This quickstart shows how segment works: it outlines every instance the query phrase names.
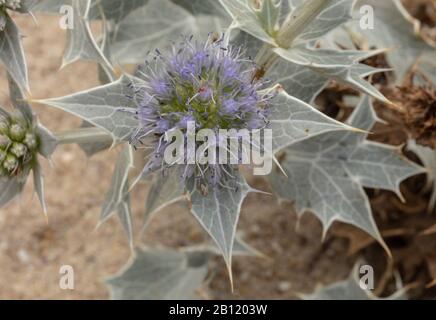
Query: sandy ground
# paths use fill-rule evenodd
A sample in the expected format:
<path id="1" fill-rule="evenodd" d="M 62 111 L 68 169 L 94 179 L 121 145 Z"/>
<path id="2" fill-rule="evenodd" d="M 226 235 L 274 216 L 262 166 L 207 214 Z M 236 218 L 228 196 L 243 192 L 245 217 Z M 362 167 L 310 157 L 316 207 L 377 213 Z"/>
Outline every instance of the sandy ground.
<path id="1" fill-rule="evenodd" d="M 0 299 L 108 299 L 108 292 L 102 279 L 120 269 L 129 258 L 130 250 L 117 219 L 111 220 L 95 231 L 103 198 L 110 181 L 116 154 L 115 150 L 87 159 L 77 146 L 61 146 L 53 156 L 52 165 L 44 161 L 49 219 L 47 225 L 30 182 L 21 198 L 0 211 Z M 246 241 L 265 254 L 268 258 L 247 258 L 237 257 L 234 262 L 235 292 L 231 293 L 223 262 L 218 258 L 211 263 L 208 296 L 212 298 L 295 298 L 295 292 L 309 292 L 319 283 L 328 283 L 345 278 L 351 268 L 353 259 L 346 255 L 347 243 L 345 239 L 329 237 L 321 244 L 321 226 L 313 216 L 305 216 L 300 222 L 300 229 L 296 231 L 297 219 L 290 207 L 279 206 L 275 198 L 265 195 L 250 195 L 244 204 L 239 227 Z M 35 99 L 59 96 L 98 85 L 95 64 L 79 62 L 59 71 L 65 38 L 64 32 L 59 28 L 57 19 L 53 17 L 40 17 L 36 26 L 28 16 L 16 19 L 25 37 L 24 45 L 28 60 L 32 95 Z M 133 194 L 135 220 L 136 244 L 141 241 L 150 246 L 166 245 L 177 247 L 201 241 L 204 235 L 185 207 L 178 205 L 169 208 L 157 216 L 142 239 L 138 236 L 141 222 L 141 217 L 147 192 L 146 187 L 139 187 Z M 42 123 L 54 131 L 73 128 L 81 123 L 79 119 L 45 106 L 34 106 Z M 72 265 L 75 272 L 75 290 L 62 290 L 59 286 L 59 268 L 63 265 Z M 3 70 L 0 80 L 0 103 L 7 104 L 7 89 Z M 262 181 L 252 181 L 257 187 L 266 189 Z"/>

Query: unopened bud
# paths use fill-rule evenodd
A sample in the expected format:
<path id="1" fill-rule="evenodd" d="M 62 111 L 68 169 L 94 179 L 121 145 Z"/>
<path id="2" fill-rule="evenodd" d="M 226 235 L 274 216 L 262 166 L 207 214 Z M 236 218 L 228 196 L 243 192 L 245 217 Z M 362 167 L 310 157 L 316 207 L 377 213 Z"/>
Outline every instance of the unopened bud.
<path id="1" fill-rule="evenodd" d="M 33 151 L 34 150 L 37 148 L 37 140 L 35 135 L 31 133 L 26 133 L 26 135 L 23 142 L 29 149 Z"/>
<path id="2" fill-rule="evenodd" d="M 9 124 L 7 120 L 5 119 L 0 118 L 0 134 L 5 134 L 6 136 L 9 132 Z"/>
<path id="3" fill-rule="evenodd" d="M 14 171 L 15 171 L 19 164 L 18 160 L 17 159 L 14 155 L 10 154 L 8 154 L 5 159 L 3 163 L 3 168 L 7 170 L 10 173 Z"/>
<path id="4" fill-rule="evenodd" d="M 0 150 L 0 163 L 2 163 L 5 159 L 7 155 L 6 151 Z"/>
<path id="5" fill-rule="evenodd" d="M 8 136 L 4 135 L 1 135 L 0 133 L 0 149 L 6 150 L 4 149 L 6 149 L 10 146 L 11 142 L 10 138 Z"/>
<path id="6" fill-rule="evenodd" d="M 25 156 L 27 152 L 27 148 L 24 144 L 20 143 L 13 143 L 9 151 L 18 158 L 24 157 Z"/>
<path id="7" fill-rule="evenodd" d="M 14 124 L 10 126 L 9 134 L 10 138 L 15 141 L 21 141 L 24 139 L 26 132 L 25 128 L 22 125 L 18 124 Z"/>
<path id="8" fill-rule="evenodd" d="M 22 112 L 17 109 L 14 109 L 10 114 L 10 119 L 12 123 L 16 123 L 21 125 L 24 127 L 28 126 L 27 125 L 27 121 L 25 117 L 23 116 Z"/>

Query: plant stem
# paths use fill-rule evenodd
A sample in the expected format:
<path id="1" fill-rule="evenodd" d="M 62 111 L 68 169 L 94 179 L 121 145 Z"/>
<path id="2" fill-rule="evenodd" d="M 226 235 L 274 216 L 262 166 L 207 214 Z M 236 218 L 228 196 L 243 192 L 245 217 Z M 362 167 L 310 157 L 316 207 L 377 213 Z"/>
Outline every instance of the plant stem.
<path id="1" fill-rule="evenodd" d="M 279 57 L 271 50 L 274 48 L 272 45 L 268 44 L 265 43 L 259 51 L 255 59 L 255 63 L 259 66 L 264 73 L 268 73 L 266 72 L 277 62 Z"/>
<path id="2" fill-rule="evenodd" d="M 58 140 L 60 145 L 61 144 L 90 143 L 105 142 L 109 143 L 113 142 L 113 137 L 103 129 L 96 127 L 86 127 L 84 128 L 80 128 L 54 133 L 55 136 Z"/>
<path id="3" fill-rule="evenodd" d="M 293 42 L 304 30 L 320 13 L 325 8 L 327 1 L 325 0 L 309 0 L 289 14 L 285 21 L 280 28 L 276 38 L 276 41 L 279 47 L 286 49 L 290 48 Z M 271 50 L 275 47 L 265 43 L 259 51 L 255 59 L 255 63 L 259 66 L 262 75 L 267 73 L 276 63 L 279 59 L 278 55 Z"/>
<path id="4" fill-rule="evenodd" d="M 290 13 L 283 24 L 278 33 L 277 39 L 277 43 L 283 48 L 287 49 L 291 46 L 293 42 L 306 28 L 322 11 L 328 3 L 326 0 L 310 0 L 305 2 Z"/>

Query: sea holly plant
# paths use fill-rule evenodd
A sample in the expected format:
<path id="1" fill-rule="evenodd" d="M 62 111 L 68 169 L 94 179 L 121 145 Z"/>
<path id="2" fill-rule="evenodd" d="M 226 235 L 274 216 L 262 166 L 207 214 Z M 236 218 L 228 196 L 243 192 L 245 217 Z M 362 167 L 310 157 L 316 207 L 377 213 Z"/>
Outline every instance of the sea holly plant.
<path id="1" fill-rule="evenodd" d="M 367 136 L 378 119 L 371 100 L 390 103 L 368 80 L 368 76 L 386 70 L 368 66 L 360 62 L 382 52 L 384 48 L 366 51 L 327 46 L 325 39 L 351 19 L 355 0 L 209 0 L 195 1 L 173 0 L 115 1 L 111 0 L 61 1 L 41 0 L 30 8 L 36 12 L 58 13 L 62 6 L 69 6 L 74 20 L 73 29 L 67 29 L 67 45 L 64 55 L 64 65 L 79 60 L 95 61 L 99 67 L 100 86 L 61 97 L 33 100 L 77 116 L 84 121 L 82 127 L 52 134 L 38 125 L 22 92 L 27 82 L 11 72 L 11 97 L 22 118 L 2 111 L 3 182 L 15 186 L 4 189 L 7 201 L 22 190 L 17 177 L 32 170 L 40 177 L 36 152 L 49 157 L 57 143 L 78 143 L 88 156 L 121 145 L 111 184 L 103 201 L 99 226 L 116 214 L 126 231 L 131 247 L 135 246 L 130 192 L 140 181 L 150 184 L 144 212 L 145 227 L 162 208 L 180 201 L 187 202 L 193 216 L 213 241 L 213 246 L 180 250 L 138 249 L 126 269 L 107 281 L 114 298 L 168 298 L 191 297 L 207 275 L 207 261 L 217 252 L 223 256 L 232 282 L 232 256 L 241 252 L 255 252 L 236 238 L 240 212 L 248 193 L 263 192 L 251 186 L 241 168 L 248 163 L 256 175 L 261 168 L 279 199 L 292 201 L 298 214 L 311 211 L 322 221 L 325 234 L 335 220 L 351 224 L 371 235 L 389 252 L 374 220 L 364 187 L 394 191 L 403 200 L 398 185 L 407 178 L 425 171 L 402 155 L 400 148 L 369 141 Z M 327 116 L 314 106 L 314 100 L 331 80 L 361 92 L 361 101 L 346 123 Z M 143 151 L 147 155 L 135 164 L 133 153 Z M 92 32 L 91 23 L 102 24 L 100 35 Z M 133 64 L 133 73 L 121 72 L 126 64 Z M 38 193 L 42 196 L 42 179 L 36 179 Z M 141 168 L 139 175 L 133 176 L 132 167 Z M 231 142 L 236 140 L 237 149 L 232 149 Z M 26 70 L 24 60 L 17 65 Z M 32 146 L 30 136 L 36 141 Z"/>
<path id="2" fill-rule="evenodd" d="M 23 101 L 24 97 L 19 87 L 11 77 L 9 77 L 10 96 L 14 109 L 10 113 L 0 106 L 0 206 L 4 206 L 14 198 L 21 193 L 28 177 L 31 172 L 33 173 L 33 182 L 44 212 L 47 213 L 44 195 L 43 177 L 39 160 L 39 156 L 49 159 L 58 144 L 58 140 L 54 135 L 38 122 L 29 105 Z"/>

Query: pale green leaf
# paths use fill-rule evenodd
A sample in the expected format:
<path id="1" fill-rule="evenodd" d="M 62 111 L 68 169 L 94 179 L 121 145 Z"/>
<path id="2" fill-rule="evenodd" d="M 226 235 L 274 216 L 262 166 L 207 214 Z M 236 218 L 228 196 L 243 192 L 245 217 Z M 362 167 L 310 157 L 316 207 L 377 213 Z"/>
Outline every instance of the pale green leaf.
<path id="1" fill-rule="evenodd" d="M 112 70 L 112 66 L 106 58 L 98 46 L 91 31 L 89 24 L 88 17 L 91 4 L 91 0 L 73 0 L 74 26 L 67 29 L 67 44 L 63 59 L 63 67 L 80 59 L 93 61 L 97 62 L 108 71 Z"/>
<path id="2" fill-rule="evenodd" d="M 131 112 L 124 111 L 119 109 L 127 109 L 134 110 L 136 107 L 136 101 L 132 99 L 134 91 L 134 84 L 136 79 L 128 76 L 124 76 L 112 83 L 80 92 L 67 96 L 58 98 L 39 100 L 37 102 L 46 104 L 70 113 L 77 116 L 106 131 L 113 137 L 115 141 L 128 140 L 138 125 L 138 121 Z"/>
<path id="3" fill-rule="evenodd" d="M 207 274 L 208 269 L 207 266 L 210 254 L 203 251 L 148 250 L 144 249 L 138 249 L 135 255 L 119 274 L 106 280 L 111 292 L 112 299 L 125 300 L 182 300 L 193 299 L 197 297 L 195 292 L 202 284 Z"/>
<path id="4" fill-rule="evenodd" d="M 21 35 L 14 21 L 7 15 L 4 16 L 6 23 L 4 30 L 0 31 L 0 63 L 3 64 L 10 75 L 22 90 L 28 92 L 29 90 L 27 66 L 21 41 Z"/>
<path id="5" fill-rule="evenodd" d="M 221 251 L 226 262 L 231 277 L 231 270 L 232 252 L 234 244 L 236 229 L 242 204 L 248 193 L 252 191 L 251 187 L 247 183 L 242 175 L 238 171 L 233 171 L 231 175 L 235 176 L 222 187 L 210 188 L 205 195 L 200 189 L 202 186 L 193 185 L 189 185 L 191 205 L 191 212 L 197 219 L 206 232 L 211 236 Z"/>
<path id="6" fill-rule="evenodd" d="M 230 15 L 234 21 L 235 26 L 243 30 L 253 36 L 273 46 L 277 46 L 277 45 L 273 37 L 264 29 L 253 6 L 254 2 L 247 0 L 219 0 L 224 7 Z"/>
<path id="7" fill-rule="evenodd" d="M 228 16 L 225 10 L 219 2 L 215 0 L 170 0 L 179 6 L 183 7 L 185 9 L 189 12 L 196 16 L 202 15 L 209 16 L 217 16 L 223 18 L 228 17 Z"/>
<path id="8" fill-rule="evenodd" d="M 155 176 L 147 197 L 144 219 L 144 225 L 146 226 L 155 213 L 170 205 L 187 198 L 185 194 L 184 185 L 182 185 L 178 167 L 173 167 L 156 174 Z"/>
<path id="9" fill-rule="evenodd" d="M 325 3 L 323 9 L 316 16 L 298 36 L 295 41 L 295 44 L 319 39 L 352 18 L 351 13 L 355 0 L 324 0 Z M 298 16 L 299 12 L 303 10 L 308 0 L 304 1 L 298 1 L 298 4 L 294 1 L 296 5 L 295 9 L 290 14 Z"/>
<path id="10" fill-rule="evenodd" d="M 278 31 L 279 26 L 279 22 L 281 11 L 281 0 L 265 0 L 260 2 L 258 8 L 254 8 L 257 15 L 260 23 L 267 32 L 268 34 L 273 35 Z"/>
<path id="11" fill-rule="evenodd" d="M 29 123 L 33 123 L 34 117 L 33 112 L 28 102 L 26 100 L 25 102 L 25 97 L 22 91 L 14 79 L 8 74 L 9 93 L 10 99 L 14 107 L 18 109 L 25 118 L 26 118 Z"/>
<path id="12" fill-rule="evenodd" d="M 423 169 L 405 158 L 397 148 L 365 140 L 367 135 L 350 132 L 345 134 L 332 132 L 321 135 L 293 145 L 283 151 L 281 166 L 289 177 L 284 176 L 281 172 L 275 172 L 271 175 L 270 180 L 274 190 L 278 193 L 279 197 L 294 202 L 297 211 L 300 215 L 307 211 L 313 212 L 322 222 L 324 229 L 324 235 L 334 221 L 339 221 L 354 225 L 368 233 L 384 245 L 383 240 L 373 219 L 369 202 L 363 187 L 387 189 L 394 192 L 401 196 L 399 188 L 400 182 L 411 176 L 421 173 Z M 369 97 L 365 97 L 356 109 L 348 121 L 348 125 L 369 131 L 377 120 Z"/>
<path id="13" fill-rule="evenodd" d="M 103 11 L 105 18 L 114 22 L 118 23 L 124 19 L 129 13 L 147 4 L 149 0 L 93 0 L 90 7 L 89 16 L 90 19 L 96 19 L 101 18 L 101 11 Z"/>
<path id="14" fill-rule="evenodd" d="M 99 225 L 101 224 L 111 217 L 120 206 L 122 206 L 125 199 L 126 191 L 126 185 L 128 191 L 128 176 L 129 172 L 133 165 L 133 159 L 132 148 L 130 145 L 126 144 L 120 154 L 116 163 L 114 172 L 108 193 L 106 195 L 102 208 Z"/>
<path id="15" fill-rule="evenodd" d="M 365 80 L 365 77 L 378 72 L 386 71 L 386 69 L 379 69 L 370 67 L 359 63 L 359 61 L 378 54 L 382 51 L 356 51 L 350 50 L 340 51 L 328 49 L 314 49 L 302 46 L 290 48 L 286 50 L 279 48 L 273 50 L 284 59 L 288 61 L 311 69 L 313 72 L 304 71 L 308 74 L 314 75 L 315 89 L 323 87 L 322 83 L 330 80 L 334 80 L 347 86 L 350 86 L 358 90 L 384 102 L 389 103 L 389 101 L 373 86 Z M 274 72 L 283 74 L 283 70 L 276 68 Z M 285 79 L 290 78 L 292 81 L 293 75 L 289 75 L 288 77 L 284 76 Z"/>
<path id="16" fill-rule="evenodd" d="M 334 283 L 324 287 L 318 287 L 316 291 L 309 295 L 302 295 L 302 298 L 306 300 L 403 300 L 407 299 L 406 290 L 405 288 L 400 288 L 392 295 L 386 298 L 380 298 L 374 295 L 372 291 L 360 285 L 359 264 L 356 264 L 347 280 Z"/>
<path id="17" fill-rule="evenodd" d="M 118 25 L 113 33 L 111 51 L 113 56 L 113 60 L 120 64 L 125 63 L 143 63 L 148 52 L 152 51 L 157 48 L 166 48 L 173 41 L 179 40 L 183 36 L 194 35 L 200 38 L 206 37 L 209 32 L 215 31 L 219 32 L 222 30 L 215 30 L 218 22 L 208 16 L 198 16 L 205 18 L 199 20 L 193 15 L 180 6 L 175 4 L 170 1 L 154 0 L 149 0 L 148 4 L 139 8 L 131 13 Z"/>
<path id="18" fill-rule="evenodd" d="M 88 157 L 91 157 L 96 154 L 100 152 L 108 149 L 113 146 L 113 141 L 110 137 L 106 140 L 108 141 L 90 142 L 85 142 L 79 143 L 80 148 L 83 150 Z M 82 124 L 81 128 L 89 128 L 94 127 L 93 125 L 86 121 L 85 120 Z"/>
<path id="19" fill-rule="evenodd" d="M 302 46 L 297 46 L 287 50 L 282 48 L 276 48 L 272 50 L 287 61 L 300 65 L 317 68 L 326 68 L 349 67 L 363 60 L 380 53 L 380 51 L 363 51 L 345 50 L 341 51 L 329 49 L 320 49 L 310 48 L 304 45 Z"/>
<path id="20" fill-rule="evenodd" d="M 359 27 L 359 19 L 355 24 L 355 31 L 361 33 L 368 39 L 369 45 L 379 48 L 387 48 L 391 49 L 387 54 L 388 63 L 392 66 L 397 77 L 397 81 L 401 82 L 406 74 L 421 56 L 435 51 L 435 49 L 425 42 L 418 34 L 415 27 L 417 22 L 407 11 L 402 5 L 400 0 L 386 0 L 382 1 L 376 0 L 359 0 L 356 5 L 356 10 L 365 5 L 373 6 L 375 15 L 374 28 L 365 30 Z"/>
<path id="21" fill-rule="evenodd" d="M 408 149 L 416 154 L 422 162 L 426 169 L 427 177 L 427 188 L 433 190 L 430 199 L 428 209 L 429 213 L 432 213 L 436 207 L 436 150 L 416 144 L 415 140 L 409 140 L 408 145 Z"/>
<path id="22" fill-rule="evenodd" d="M 20 194 L 24 187 L 25 183 L 27 179 L 27 174 L 16 177 L 8 178 L 4 177 L 0 177 L 0 208 L 6 205 L 17 196 Z"/>
<path id="23" fill-rule="evenodd" d="M 55 150 L 57 146 L 59 141 L 58 140 L 50 131 L 41 124 L 38 124 L 36 128 L 36 132 L 39 138 L 39 143 L 38 152 L 44 157 L 48 159 L 49 159 Z"/>
<path id="24" fill-rule="evenodd" d="M 36 164 L 33 169 L 33 179 L 35 190 L 38 196 L 38 198 L 41 204 L 41 206 L 45 215 L 47 216 L 47 208 L 45 200 L 44 179 L 43 174 L 41 168 L 39 164 Z"/>
<path id="25" fill-rule="evenodd" d="M 314 70 L 306 67 L 288 62 L 284 60 L 281 60 L 268 72 L 267 77 L 271 78 L 275 82 L 280 84 L 284 89 L 287 92 L 294 97 L 312 105 L 315 99 L 322 90 L 328 83 L 329 79 L 325 76 L 318 73 Z"/>
<path id="26" fill-rule="evenodd" d="M 352 130 L 354 129 L 325 115 L 301 100 L 287 94 L 284 90 L 277 88 L 277 94 L 272 103 L 272 111 L 269 117 L 270 127 L 272 129 L 273 141 L 273 149 L 274 153 L 295 143 L 326 132 L 335 131 Z"/>
<path id="27" fill-rule="evenodd" d="M 134 244 L 133 233 L 133 221 L 131 205 L 131 201 L 129 189 L 129 185 L 128 181 L 124 184 L 124 189 L 123 191 L 124 195 L 124 199 L 119 205 L 117 211 L 117 215 L 122 225 L 128 240 L 130 246 L 132 249 Z"/>

